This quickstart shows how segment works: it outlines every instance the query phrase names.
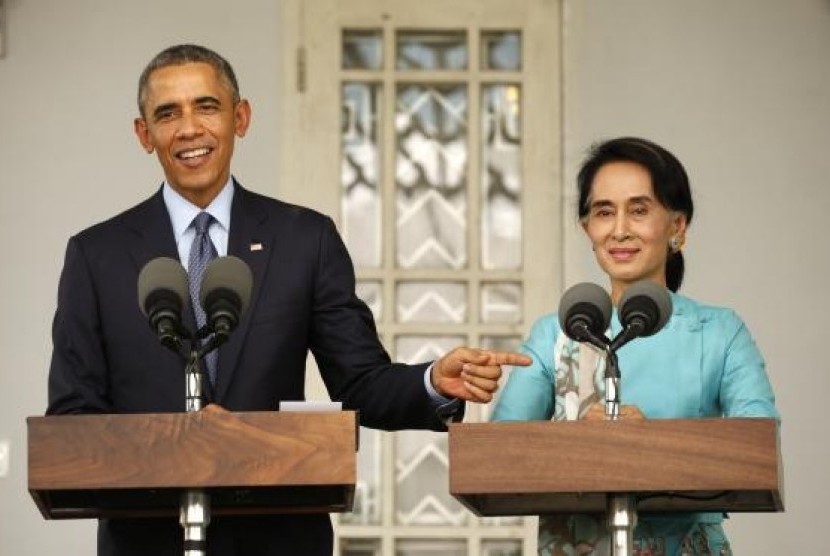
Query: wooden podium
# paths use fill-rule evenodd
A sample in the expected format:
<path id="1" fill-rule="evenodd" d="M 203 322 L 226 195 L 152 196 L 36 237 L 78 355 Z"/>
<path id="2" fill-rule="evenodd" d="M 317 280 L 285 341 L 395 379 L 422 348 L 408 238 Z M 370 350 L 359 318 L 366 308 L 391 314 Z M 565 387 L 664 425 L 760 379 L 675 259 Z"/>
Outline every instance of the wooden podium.
<path id="1" fill-rule="evenodd" d="M 634 496 L 639 512 L 703 511 L 758 512 L 783 511 L 782 472 L 777 423 L 769 419 L 648 419 L 644 420 L 550 422 L 510 422 L 450 425 L 449 437 L 451 494 L 476 514 L 484 516 L 522 515 L 568 513 L 605 513 L 609 494 L 629 494 Z"/>
<path id="2" fill-rule="evenodd" d="M 357 418 L 354 411 L 313 413 L 269 412 L 233 413 L 211 407 L 192 413 L 28 417 L 28 488 L 42 514 L 48 519 L 159 516 L 178 516 L 182 493 L 187 489 L 203 489 L 210 495 L 212 515 L 351 511 L 356 478 Z"/>

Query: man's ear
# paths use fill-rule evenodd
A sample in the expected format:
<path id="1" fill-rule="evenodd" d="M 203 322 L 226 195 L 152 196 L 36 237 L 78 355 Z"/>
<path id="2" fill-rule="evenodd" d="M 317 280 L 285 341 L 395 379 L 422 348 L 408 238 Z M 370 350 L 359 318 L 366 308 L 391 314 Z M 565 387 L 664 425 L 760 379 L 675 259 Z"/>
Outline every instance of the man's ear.
<path id="1" fill-rule="evenodd" d="M 143 118 L 139 117 L 134 119 L 134 131 L 141 145 L 148 154 L 152 154 L 155 149 L 150 140 L 149 133 L 146 122 Z"/>
<path id="2" fill-rule="evenodd" d="M 241 138 L 244 137 L 250 124 L 251 118 L 251 112 L 252 114 L 250 103 L 245 99 L 241 99 L 234 108 L 234 123 L 236 135 Z"/>

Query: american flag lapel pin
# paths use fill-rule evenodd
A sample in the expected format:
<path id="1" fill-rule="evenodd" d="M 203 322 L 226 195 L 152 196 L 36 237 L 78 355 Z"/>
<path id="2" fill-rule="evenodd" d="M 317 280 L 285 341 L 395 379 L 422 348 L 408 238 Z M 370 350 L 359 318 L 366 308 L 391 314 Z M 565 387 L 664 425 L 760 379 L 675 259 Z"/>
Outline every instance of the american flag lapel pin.
<path id="1" fill-rule="evenodd" d="M 255 241 L 251 243 L 249 248 L 251 252 L 254 252 L 263 250 L 263 244 L 260 242 Z"/>

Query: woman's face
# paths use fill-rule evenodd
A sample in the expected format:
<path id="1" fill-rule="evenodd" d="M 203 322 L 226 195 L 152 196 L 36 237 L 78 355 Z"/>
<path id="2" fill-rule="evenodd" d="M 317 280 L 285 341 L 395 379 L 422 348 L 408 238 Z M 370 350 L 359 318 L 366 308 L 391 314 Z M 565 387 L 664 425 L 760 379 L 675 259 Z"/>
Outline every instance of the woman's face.
<path id="1" fill-rule="evenodd" d="M 669 251 L 669 240 L 676 235 L 682 239 L 685 232 L 686 222 L 685 215 L 668 210 L 655 197 L 650 175 L 647 169 L 638 164 L 630 162 L 612 162 L 604 165 L 597 171 L 591 186 L 588 215 L 582 221 L 583 227 L 591 242 L 599 265 L 611 279 L 612 299 L 616 302 L 627 286 L 642 279 L 648 279 L 665 286 L 665 269 Z"/>

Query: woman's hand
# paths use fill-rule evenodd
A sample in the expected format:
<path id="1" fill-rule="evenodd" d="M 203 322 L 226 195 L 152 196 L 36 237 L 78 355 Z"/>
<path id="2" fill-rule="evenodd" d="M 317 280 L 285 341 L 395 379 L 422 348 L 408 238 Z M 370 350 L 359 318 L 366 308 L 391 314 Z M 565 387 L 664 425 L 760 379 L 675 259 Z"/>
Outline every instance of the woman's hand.
<path id="1" fill-rule="evenodd" d="M 606 420 L 605 409 L 605 402 L 597 402 L 589 408 L 587 412 L 583 415 L 582 419 L 591 421 Z M 619 417 L 621 419 L 645 419 L 645 417 L 638 407 L 634 405 L 621 405 Z"/>

